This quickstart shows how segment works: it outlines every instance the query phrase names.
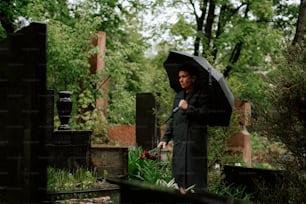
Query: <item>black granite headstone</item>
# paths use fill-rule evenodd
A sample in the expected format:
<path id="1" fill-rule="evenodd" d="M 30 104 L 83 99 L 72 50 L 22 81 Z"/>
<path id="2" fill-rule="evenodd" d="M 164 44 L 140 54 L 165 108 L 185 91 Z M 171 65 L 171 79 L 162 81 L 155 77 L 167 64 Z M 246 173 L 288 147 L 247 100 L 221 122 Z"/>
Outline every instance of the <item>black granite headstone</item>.
<path id="1" fill-rule="evenodd" d="M 72 171 L 82 167 L 87 169 L 88 165 L 88 158 L 87 158 L 90 145 L 92 130 L 58 130 L 53 132 L 51 138 L 46 145 L 49 157 L 48 158 L 48 164 L 50 167 L 64 169 Z"/>
<path id="2" fill-rule="evenodd" d="M 152 93 L 140 93 L 136 95 L 136 141 L 137 145 L 142 147 L 144 149 L 150 150 L 156 147 L 158 142 L 160 138 L 160 129 L 158 119 L 154 113 L 154 111 L 158 111 L 159 107 L 159 106 L 155 97 Z"/>
<path id="3" fill-rule="evenodd" d="M 167 188 L 163 186 L 158 186 L 150 184 L 143 182 L 132 181 L 113 179 L 106 179 L 111 183 L 118 185 L 120 190 L 120 203 L 125 204 L 186 204 L 251 204 L 252 202 L 234 198 L 222 196 L 216 194 L 208 193 L 195 194 L 193 193 L 185 195 L 180 194 L 178 191 L 174 191 L 173 189 Z"/>
<path id="4" fill-rule="evenodd" d="M 0 163 L 0 203 L 42 203 L 46 197 L 46 152 L 44 147 L 45 137 L 47 132 L 46 111 L 46 68 L 47 28 L 46 24 L 40 23 L 31 23 L 30 25 L 14 33 L 9 34 L 7 38 L 0 42 Z"/>
<path id="5" fill-rule="evenodd" d="M 267 169 L 253 168 L 243 167 L 237 166 L 225 165 L 223 169 L 224 180 L 222 181 L 227 185 L 236 188 L 240 187 L 243 188 L 245 193 L 251 195 L 251 201 L 257 201 L 264 202 L 261 197 L 261 195 L 266 194 L 275 194 L 279 191 L 283 181 L 284 173 L 286 173 L 282 170 L 275 170 Z M 282 195 L 285 196 L 287 195 Z"/>

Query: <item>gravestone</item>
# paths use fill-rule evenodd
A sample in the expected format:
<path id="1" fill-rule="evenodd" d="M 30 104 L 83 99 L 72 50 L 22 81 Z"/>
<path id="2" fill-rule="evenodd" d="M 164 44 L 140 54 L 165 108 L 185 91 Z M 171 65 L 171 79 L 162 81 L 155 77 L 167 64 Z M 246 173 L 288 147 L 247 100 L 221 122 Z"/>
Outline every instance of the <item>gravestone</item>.
<path id="1" fill-rule="evenodd" d="M 159 204 L 251 204 L 252 202 L 247 201 L 230 197 L 222 196 L 206 192 L 205 193 L 197 194 L 193 193 L 185 195 L 180 194 L 178 191 L 164 186 L 159 186 L 139 181 L 133 181 L 114 179 L 106 179 L 111 183 L 120 186 L 120 199 L 119 197 L 120 203 L 127 204 L 154 204 L 152 203 Z"/>
<path id="2" fill-rule="evenodd" d="M 90 145 L 90 139 L 92 132 L 91 130 L 57 130 L 52 133 L 52 137 L 48 141 L 46 145 L 48 154 L 48 164 L 50 167 L 69 170 L 71 171 L 75 170 L 79 168 L 88 168 L 88 160 L 87 156 Z"/>
<path id="3" fill-rule="evenodd" d="M 264 169 L 256 168 L 243 167 L 237 166 L 225 165 L 222 173 L 224 177 L 223 182 L 226 186 L 230 186 L 236 188 L 241 187 L 239 188 L 244 188 L 244 193 L 251 195 L 251 200 L 255 202 L 264 202 L 261 197 L 263 195 L 276 195 L 276 193 L 280 191 L 285 173 L 285 171 L 281 170 Z M 281 195 L 286 196 L 287 195 Z"/>
<path id="4" fill-rule="evenodd" d="M 44 146 L 49 127 L 46 118 L 46 103 L 48 99 L 48 95 L 46 89 L 46 64 L 47 26 L 42 23 L 31 23 L 30 25 L 14 33 L 8 34 L 7 38 L 0 42 L 0 146 L 0 203 L 42 203 L 46 197 L 46 188 L 47 184 L 46 173 L 46 162 L 47 156 Z"/>
<path id="5" fill-rule="evenodd" d="M 155 148 L 160 138 L 160 130 L 158 118 L 156 116 L 155 112 L 159 110 L 159 105 L 155 97 L 152 93 L 138 93 L 136 96 L 136 141 L 137 145 L 142 147 L 144 149 L 150 150 Z"/>

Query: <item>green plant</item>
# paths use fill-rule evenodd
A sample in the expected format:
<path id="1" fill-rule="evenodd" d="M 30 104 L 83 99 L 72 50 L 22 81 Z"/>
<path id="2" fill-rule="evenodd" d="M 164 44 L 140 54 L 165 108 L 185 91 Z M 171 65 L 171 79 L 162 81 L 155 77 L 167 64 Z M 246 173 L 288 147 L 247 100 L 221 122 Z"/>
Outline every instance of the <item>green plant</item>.
<path id="1" fill-rule="evenodd" d="M 79 94 L 77 103 L 78 107 L 77 111 L 78 113 L 75 117 L 77 122 L 77 126 L 75 126 L 79 129 L 88 129 L 93 130 L 93 133 L 91 139 L 92 139 L 92 143 L 98 143 L 107 144 L 111 142 L 110 138 L 108 136 L 107 131 L 110 126 L 104 114 L 103 107 L 97 107 L 96 104 L 96 98 L 94 95 L 95 93 L 87 89 L 82 91 L 83 92 Z"/>
<path id="2" fill-rule="evenodd" d="M 252 195 L 245 193 L 245 187 L 243 186 L 234 187 L 233 185 L 226 185 L 220 182 L 218 186 L 213 192 L 219 195 L 226 196 L 232 198 L 240 199 L 244 200 L 248 200 L 249 201 L 252 197 Z"/>
<path id="3" fill-rule="evenodd" d="M 59 169 L 51 167 L 47 167 L 47 174 L 48 180 L 47 187 L 48 191 L 65 191 L 70 190 L 85 189 L 89 189 L 93 187 L 96 184 L 97 180 L 97 174 L 94 170 L 90 170 L 85 168 L 79 168 L 73 171 L 63 170 L 65 169 Z"/>
<path id="4" fill-rule="evenodd" d="M 150 151 L 145 151 L 140 147 L 136 147 L 138 148 L 130 149 L 129 152 L 129 163 L 128 167 L 129 173 L 129 179 L 132 179 L 144 181 L 148 183 L 155 184 L 156 184 L 158 180 L 164 180 L 168 182 L 172 179 L 171 176 L 171 169 L 169 165 L 169 161 L 164 161 L 160 159 L 160 155 L 154 150 Z"/>
<path id="5" fill-rule="evenodd" d="M 244 186 L 240 186 L 226 185 L 223 181 L 224 177 L 225 176 L 221 174 L 222 169 L 214 169 L 209 172 L 208 192 L 215 194 L 222 195 L 220 196 L 225 196 L 238 199 L 247 200 L 247 201 L 251 200 L 252 196 L 253 195 L 249 194 L 245 193 L 245 188 Z"/>
<path id="6" fill-rule="evenodd" d="M 252 150 L 252 167 L 257 168 L 273 169 L 277 169 L 281 170 L 285 168 L 284 167 L 281 161 L 282 159 L 286 154 L 286 147 L 282 143 L 275 141 L 269 141 L 269 138 L 265 135 L 261 135 L 255 132 L 253 134 L 251 138 Z"/>
<path id="7" fill-rule="evenodd" d="M 240 114 L 237 110 L 232 113 L 231 120 L 231 124 L 227 127 L 209 127 L 208 130 L 208 158 L 209 166 L 211 167 L 215 165 L 217 163 L 221 165 L 222 166 L 228 164 L 233 164 L 239 162 L 240 164 L 241 160 L 241 157 L 239 157 L 234 153 L 230 154 L 227 150 L 226 146 L 226 142 L 234 135 L 238 133 L 241 129 L 239 125 L 239 120 Z"/>
<path id="8" fill-rule="evenodd" d="M 286 153 L 281 161 L 286 173 L 284 177 L 283 183 L 279 191 L 282 195 L 286 195 L 286 198 L 275 195 L 264 196 L 265 203 L 271 201 L 281 203 L 305 203 L 305 197 L 304 193 L 306 186 L 306 147 L 305 139 L 306 121 L 306 116 L 305 112 L 306 108 L 306 65 L 306 48 L 304 44 L 300 46 L 289 46 L 284 52 L 282 57 L 274 59 L 275 69 L 266 76 L 267 86 L 265 96 L 269 102 L 268 106 L 263 106 L 263 109 L 257 120 L 256 126 L 269 140 L 269 142 L 278 142 L 284 145 Z"/>

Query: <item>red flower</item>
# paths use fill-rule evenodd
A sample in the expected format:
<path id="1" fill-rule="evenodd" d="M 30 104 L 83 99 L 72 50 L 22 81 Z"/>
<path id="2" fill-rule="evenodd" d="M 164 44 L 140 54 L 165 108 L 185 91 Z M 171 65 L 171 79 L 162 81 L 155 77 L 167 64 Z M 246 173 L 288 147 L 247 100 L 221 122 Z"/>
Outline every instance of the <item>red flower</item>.
<path id="1" fill-rule="evenodd" d="M 157 158 L 155 155 L 151 155 L 149 159 L 154 160 L 158 159 Z"/>
<path id="2" fill-rule="evenodd" d="M 150 151 L 144 151 L 144 155 L 148 158 L 151 156 L 149 152 Z"/>
<path id="3" fill-rule="evenodd" d="M 152 155 L 149 151 L 145 150 L 142 154 L 140 154 L 139 158 L 143 160 L 145 159 L 156 160 L 157 158 L 157 156 L 156 155 Z"/>
<path id="4" fill-rule="evenodd" d="M 145 158 L 145 155 L 143 154 L 142 154 L 138 157 L 142 160 L 146 159 Z"/>

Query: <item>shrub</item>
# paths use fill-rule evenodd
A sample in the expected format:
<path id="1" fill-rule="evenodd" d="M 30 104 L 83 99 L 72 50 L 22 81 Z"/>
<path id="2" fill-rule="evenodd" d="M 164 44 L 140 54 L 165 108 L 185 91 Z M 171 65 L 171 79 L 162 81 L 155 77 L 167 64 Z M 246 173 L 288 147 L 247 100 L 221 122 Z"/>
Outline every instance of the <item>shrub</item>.
<path id="1" fill-rule="evenodd" d="M 283 57 L 276 60 L 276 69 L 267 76 L 267 88 L 265 94 L 268 99 L 269 99 L 270 105 L 262 110 L 262 117 L 258 118 L 257 124 L 270 141 L 278 141 L 284 144 L 287 150 L 286 154 L 281 161 L 286 170 L 286 174 L 284 178 L 284 186 L 281 187 L 282 195 L 287 195 L 286 197 L 270 196 L 266 200 L 267 203 L 271 202 L 286 203 L 305 203 L 305 197 L 304 192 L 306 188 L 306 139 L 305 141 L 306 133 L 306 51 L 305 46 L 296 46 L 294 47 L 290 47 L 284 51 Z"/>

